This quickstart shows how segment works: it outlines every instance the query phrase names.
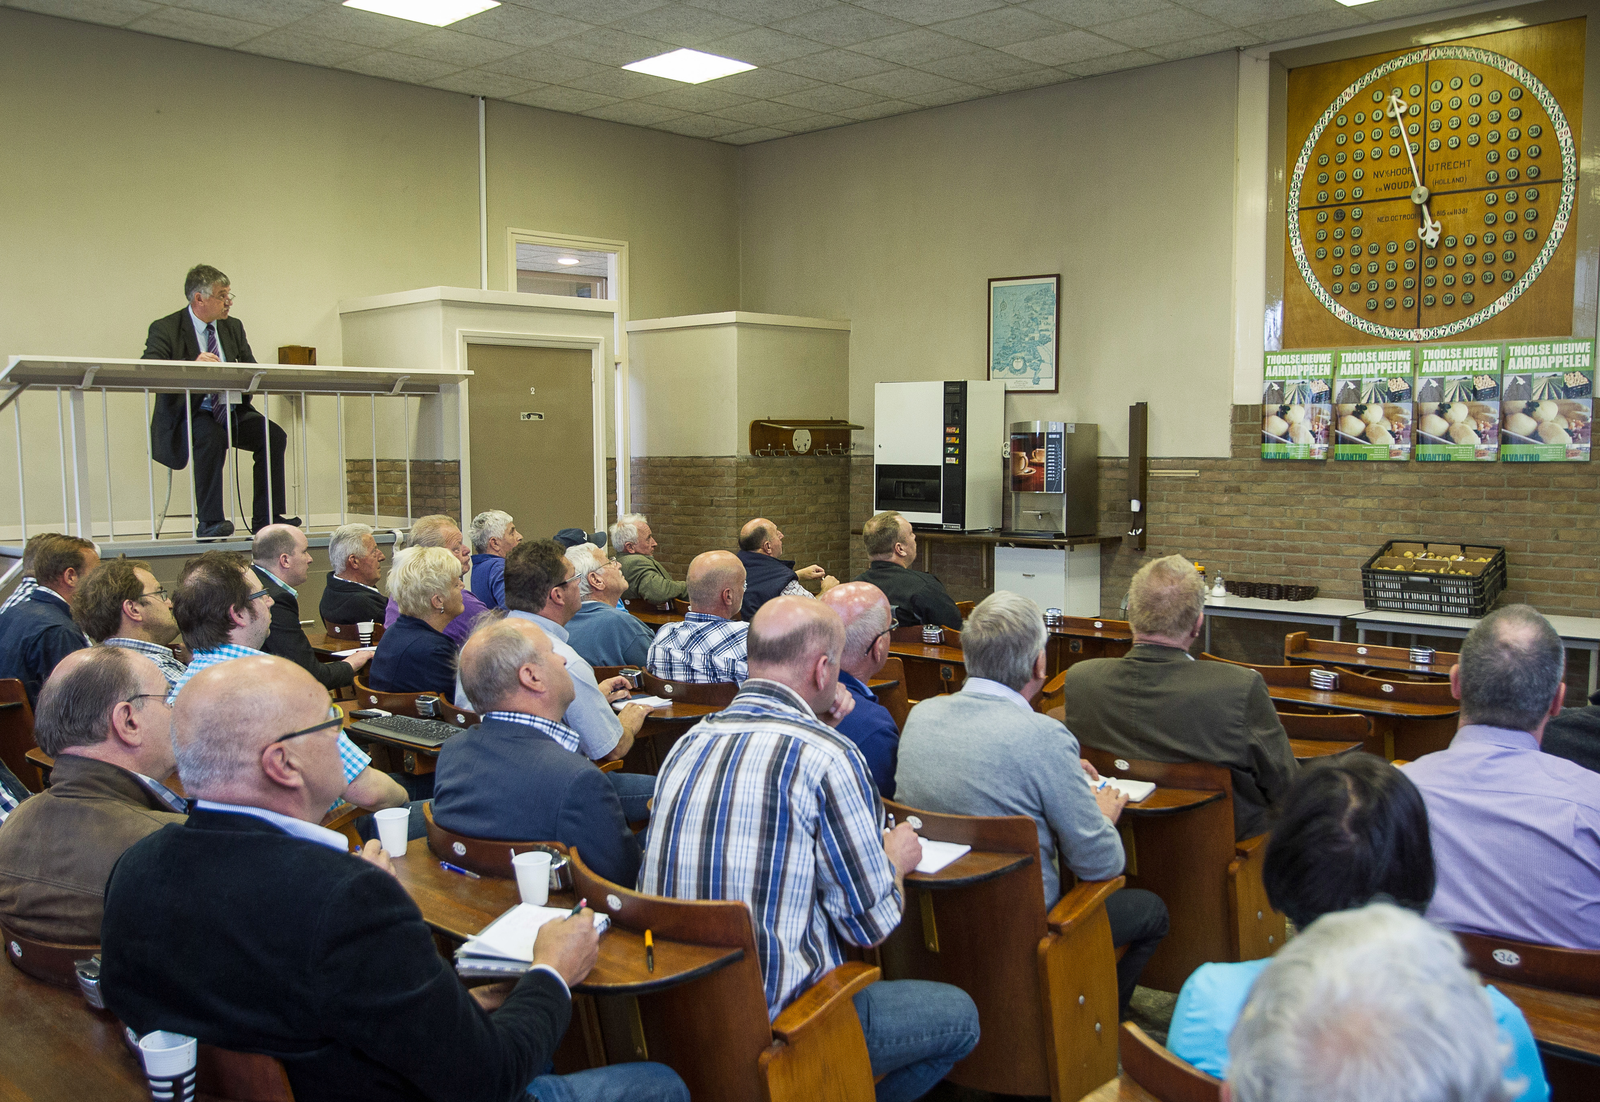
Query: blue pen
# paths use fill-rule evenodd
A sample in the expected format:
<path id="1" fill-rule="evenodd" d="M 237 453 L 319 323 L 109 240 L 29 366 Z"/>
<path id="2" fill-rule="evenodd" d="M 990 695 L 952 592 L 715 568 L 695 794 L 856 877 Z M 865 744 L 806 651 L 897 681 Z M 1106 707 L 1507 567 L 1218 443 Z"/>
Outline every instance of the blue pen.
<path id="1" fill-rule="evenodd" d="M 454 872 L 475 880 L 483 878 L 479 874 L 466 869 L 444 861 L 440 861 L 440 867 L 448 871 Z"/>

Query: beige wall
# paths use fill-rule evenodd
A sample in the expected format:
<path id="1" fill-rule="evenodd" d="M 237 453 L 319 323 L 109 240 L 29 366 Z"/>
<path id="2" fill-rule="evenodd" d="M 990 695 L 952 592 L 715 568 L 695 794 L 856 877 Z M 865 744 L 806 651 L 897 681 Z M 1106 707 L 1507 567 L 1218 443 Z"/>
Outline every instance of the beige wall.
<path id="1" fill-rule="evenodd" d="M 747 147 L 741 166 L 742 309 L 849 319 L 852 324 L 850 417 L 871 426 L 873 382 L 985 376 L 987 278 L 1061 272 L 1061 394 L 1012 398 L 1009 417 L 1099 422 L 1103 454 L 1125 454 L 1128 404 L 1151 401 L 1153 454 L 1227 455 L 1231 384 L 1231 285 L 1236 61 L 1230 52 Z"/>

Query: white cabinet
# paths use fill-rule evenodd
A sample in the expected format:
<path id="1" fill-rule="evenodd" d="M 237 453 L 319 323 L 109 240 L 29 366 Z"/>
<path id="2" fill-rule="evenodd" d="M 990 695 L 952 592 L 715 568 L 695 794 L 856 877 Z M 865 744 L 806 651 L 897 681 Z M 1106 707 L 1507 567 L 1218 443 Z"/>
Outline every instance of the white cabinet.
<path id="1" fill-rule="evenodd" d="M 1067 548 L 1045 548 L 996 546 L 994 554 L 994 589 L 1020 593 L 1033 599 L 1042 608 L 1059 608 L 1067 615 L 1095 617 L 1100 615 L 1100 545 L 1096 542 Z"/>

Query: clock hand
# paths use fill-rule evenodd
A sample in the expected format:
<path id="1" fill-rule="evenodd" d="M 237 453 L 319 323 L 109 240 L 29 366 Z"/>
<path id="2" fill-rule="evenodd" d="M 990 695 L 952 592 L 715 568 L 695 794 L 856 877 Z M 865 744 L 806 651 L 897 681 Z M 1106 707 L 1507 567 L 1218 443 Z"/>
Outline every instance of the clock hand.
<path id="1" fill-rule="evenodd" d="M 1411 199 L 1420 209 L 1423 223 L 1417 232 L 1418 236 L 1430 248 L 1437 246 L 1442 226 L 1432 218 L 1428 205 L 1429 191 L 1422 183 L 1409 142 L 1404 134 L 1403 118 L 1408 108 L 1397 92 L 1391 92 L 1389 104 L 1389 113 L 1402 126 L 1402 143 L 1406 150 L 1414 182 Z"/>

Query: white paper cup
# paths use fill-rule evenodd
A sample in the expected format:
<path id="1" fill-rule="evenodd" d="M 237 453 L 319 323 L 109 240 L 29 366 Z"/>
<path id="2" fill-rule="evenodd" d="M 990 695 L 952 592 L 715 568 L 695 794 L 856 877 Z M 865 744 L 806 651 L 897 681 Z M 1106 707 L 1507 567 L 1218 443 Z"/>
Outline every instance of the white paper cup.
<path id="1" fill-rule="evenodd" d="M 551 856 L 547 851 L 529 851 L 514 855 L 512 861 L 522 902 L 537 906 L 544 906 L 548 902 Z"/>
<path id="2" fill-rule="evenodd" d="M 356 623 L 360 642 L 364 646 L 370 644 L 375 626 L 375 621 L 365 621 Z"/>
<path id="3" fill-rule="evenodd" d="M 198 1044 L 196 1038 L 167 1031 L 156 1031 L 139 1038 L 139 1049 L 153 1096 L 180 1099 L 193 1097 Z"/>
<path id="4" fill-rule="evenodd" d="M 385 851 L 392 857 L 403 857 L 407 851 L 410 814 L 410 810 L 407 806 L 377 811 L 374 816 L 380 840 Z"/>

